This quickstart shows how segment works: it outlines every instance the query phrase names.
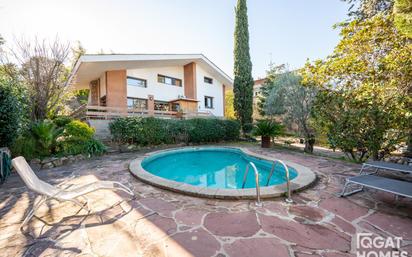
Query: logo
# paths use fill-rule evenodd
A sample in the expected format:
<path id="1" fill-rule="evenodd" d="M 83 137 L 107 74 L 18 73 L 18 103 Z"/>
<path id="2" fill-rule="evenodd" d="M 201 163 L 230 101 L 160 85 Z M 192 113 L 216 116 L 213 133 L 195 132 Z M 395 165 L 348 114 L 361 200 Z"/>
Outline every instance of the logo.
<path id="1" fill-rule="evenodd" d="M 357 243 L 356 247 L 356 251 L 357 257 L 408 257 L 408 253 L 405 251 L 400 251 L 401 243 L 403 239 L 402 237 L 388 237 L 386 238 L 369 233 L 357 233 L 356 243 Z"/>

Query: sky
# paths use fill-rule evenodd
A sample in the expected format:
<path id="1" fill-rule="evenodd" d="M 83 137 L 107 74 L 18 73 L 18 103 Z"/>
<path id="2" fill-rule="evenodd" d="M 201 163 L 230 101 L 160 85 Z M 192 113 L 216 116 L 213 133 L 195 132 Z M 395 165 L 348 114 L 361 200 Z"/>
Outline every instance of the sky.
<path id="1" fill-rule="evenodd" d="M 62 40 L 72 42 L 80 41 L 89 54 L 102 51 L 106 53 L 202 53 L 232 77 L 233 71 L 233 56 L 234 8 L 237 0 L 83 0 L 0 0 L 0 33 L 10 46 L 18 38 L 53 38 L 57 36 Z M 288 64 L 290 69 L 295 69 L 303 66 L 307 59 L 313 60 L 323 58 L 332 53 L 334 47 L 339 40 L 339 31 L 332 29 L 333 25 L 346 19 L 348 5 L 340 0 L 248 0 L 248 10 L 251 56 L 253 67 L 253 75 L 255 79 L 264 77 L 270 62 L 277 64 Z"/>

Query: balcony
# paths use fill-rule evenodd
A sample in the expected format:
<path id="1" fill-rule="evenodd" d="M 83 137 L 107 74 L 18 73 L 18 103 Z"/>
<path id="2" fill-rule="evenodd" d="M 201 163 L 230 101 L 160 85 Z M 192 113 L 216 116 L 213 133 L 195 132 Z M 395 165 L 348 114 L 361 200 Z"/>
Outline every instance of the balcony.
<path id="1" fill-rule="evenodd" d="M 83 105 L 77 109 L 70 115 L 74 118 L 82 120 L 110 120 L 115 119 L 121 117 L 151 117 L 171 119 L 186 119 L 190 118 L 199 117 L 211 118 L 216 117 L 210 112 L 188 112 L 166 111 L 151 110 L 139 109 L 127 108 L 113 107 L 99 106 Z"/>

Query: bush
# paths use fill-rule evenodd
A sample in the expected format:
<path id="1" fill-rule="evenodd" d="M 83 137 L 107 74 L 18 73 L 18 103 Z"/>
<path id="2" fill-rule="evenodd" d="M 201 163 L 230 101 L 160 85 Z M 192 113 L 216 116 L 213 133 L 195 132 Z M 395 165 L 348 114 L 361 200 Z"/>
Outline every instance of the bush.
<path id="1" fill-rule="evenodd" d="M 92 138 L 95 132 L 95 129 L 91 127 L 87 124 L 81 121 L 77 120 L 73 120 L 64 126 L 64 131 L 63 136 L 74 140 L 87 140 Z"/>
<path id="2" fill-rule="evenodd" d="M 0 147 L 4 146 L 8 147 L 12 145 L 17 136 L 18 132 L 20 117 L 19 104 L 17 98 L 13 94 L 11 88 L 4 86 L 0 84 Z"/>
<path id="3" fill-rule="evenodd" d="M 95 130 L 87 124 L 83 122 L 77 120 L 73 120 L 65 125 L 63 134 L 62 139 L 59 143 L 62 153 L 71 155 L 82 154 L 99 155 L 105 152 L 105 146 L 99 141 L 93 138 Z"/>
<path id="4" fill-rule="evenodd" d="M 256 124 L 253 130 L 253 135 L 257 136 L 261 136 L 274 137 L 281 135 L 283 132 L 283 126 L 280 124 L 274 121 L 268 120 L 259 120 Z"/>
<path id="5" fill-rule="evenodd" d="M 73 121 L 73 118 L 69 116 L 59 116 L 57 117 L 52 120 L 55 125 L 60 128 L 63 128 L 64 127 L 72 121 Z"/>
<path id="6" fill-rule="evenodd" d="M 36 141 L 30 134 L 26 133 L 26 134 L 19 136 L 11 147 L 11 151 L 14 157 L 15 156 L 23 156 L 28 160 L 30 160 L 39 157 L 39 156 L 36 150 Z"/>
<path id="7" fill-rule="evenodd" d="M 141 145 L 153 145 L 177 143 L 186 143 L 191 142 L 195 143 L 210 142 L 217 142 L 225 140 L 234 140 L 238 138 L 240 126 L 238 122 L 230 120 L 208 119 L 197 118 L 186 120 L 170 120 L 154 118 L 127 117 L 129 118 L 119 118 L 112 122 L 109 126 L 114 141 L 131 143 Z"/>
<path id="8" fill-rule="evenodd" d="M 41 122 L 36 122 L 31 125 L 30 132 L 31 137 L 35 140 L 35 147 L 36 147 L 35 151 L 39 157 L 45 157 L 50 155 L 56 151 L 56 139 L 62 134 L 62 129 L 58 129 L 52 122 L 48 121 Z"/>
<path id="9" fill-rule="evenodd" d="M 225 136 L 224 140 L 229 141 L 233 141 L 239 139 L 240 128 L 240 124 L 238 121 L 234 120 L 222 120 L 225 131 Z"/>

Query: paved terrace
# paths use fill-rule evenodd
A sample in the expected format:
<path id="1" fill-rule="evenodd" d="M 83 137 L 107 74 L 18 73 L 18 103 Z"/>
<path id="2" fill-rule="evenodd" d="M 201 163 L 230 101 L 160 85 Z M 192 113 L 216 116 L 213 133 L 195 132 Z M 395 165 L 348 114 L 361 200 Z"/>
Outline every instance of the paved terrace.
<path id="1" fill-rule="evenodd" d="M 132 199 L 125 194 L 108 191 L 95 192 L 89 195 L 93 212 L 89 214 L 70 203 L 59 204 L 53 201 L 39 210 L 23 234 L 18 229 L 23 216 L 33 204 L 35 195 L 27 191 L 19 177 L 14 173 L 0 189 L 0 256 L 192 256 L 222 256 L 335 257 L 355 256 L 355 233 L 364 231 L 383 236 L 400 236 L 404 238 L 402 249 L 412 253 L 412 200 L 402 199 L 395 203 L 393 195 L 368 191 L 344 199 L 334 196 L 342 188 L 344 177 L 356 174 L 359 165 L 291 152 L 263 151 L 257 147 L 252 150 L 268 156 L 292 161 L 309 167 L 318 174 L 319 179 L 313 187 L 294 195 L 295 204 L 287 206 L 282 199 L 265 200 L 263 208 L 256 208 L 253 201 L 221 201 L 189 197 L 158 189 L 140 182 L 128 173 L 128 163 L 140 153 L 113 154 L 63 167 L 40 171 L 38 176 L 54 184 L 65 183 L 84 183 L 96 180 L 117 180 L 131 187 L 137 195 Z"/>

